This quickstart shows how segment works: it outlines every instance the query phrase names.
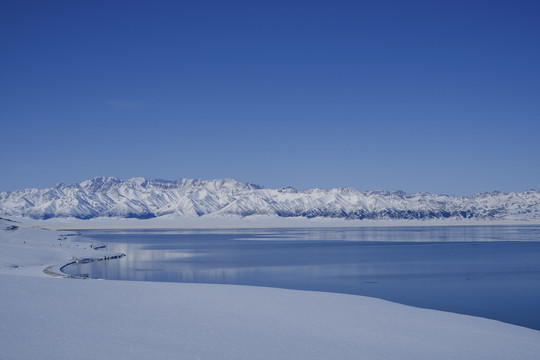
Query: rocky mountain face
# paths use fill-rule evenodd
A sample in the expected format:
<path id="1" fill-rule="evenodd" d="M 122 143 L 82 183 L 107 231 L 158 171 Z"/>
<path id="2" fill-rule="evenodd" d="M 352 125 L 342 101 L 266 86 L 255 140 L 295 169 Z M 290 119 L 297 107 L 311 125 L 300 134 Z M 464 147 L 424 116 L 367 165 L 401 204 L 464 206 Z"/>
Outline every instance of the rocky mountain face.
<path id="1" fill-rule="evenodd" d="M 449 218 L 502 219 L 527 220 L 540 218 L 540 192 L 531 190 L 520 193 L 505 193 L 497 192 L 478 194 L 468 197 L 440 195 L 425 193 L 414 193 L 378 191 L 361 192 L 352 188 L 298 190 L 291 188 L 272 189 L 228 179 L 220 180 L 198 180 L 184 179 L 172 181 L 137 178 L 126 180 L 108 177 L 100 177 L 77 184 L 59 184 L 54 187 L 45 189 L 29 189 L 0 193 L 0 216 L 19 216 L 41 219 L 68 217 L 87 219 L 98 217 L 112 217 L 149 218 L 172 214 L 194 217 L 206 215 L 224 216 L 235 215 L 239 216 L 262 215 L 285 217 L 318 217 L 356 219 L 445 219 Z"/>

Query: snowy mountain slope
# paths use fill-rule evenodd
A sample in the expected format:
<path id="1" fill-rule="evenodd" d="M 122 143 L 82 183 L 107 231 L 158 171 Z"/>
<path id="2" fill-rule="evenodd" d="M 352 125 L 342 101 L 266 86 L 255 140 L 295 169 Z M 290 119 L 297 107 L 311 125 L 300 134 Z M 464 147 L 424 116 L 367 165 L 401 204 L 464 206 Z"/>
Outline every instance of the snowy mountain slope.
<path id="1" fill-rule="evenodd" d="M 540 219 L 540 192 L 533 190 L 509 194 L 498 192 L 479 194 L 468 197 L 415 193 L 376 191 L 361 192 L 351 188 L 328 189 L 315 189 L 300 191 L 290 188 L 272 189 L 228 179 L 222 180 L 198 180 L 184 179 L 173 181 L 136 178 L 125 180 L 109 177 L 99 177 L 76 184 L 60 184 L 48 189 L 30 189 L 0 193 L 0 216 L 19 216 L 41 219 L 60 217 L 73 217 L 83 219 L 99 217 L 117 217 L 148 218 L 171 214 L 195 217 L 211 214 L 218 216 L 231 216 L 270 215 L 284 217 L 324 217 L 354 219 L 443 219 L 447 218 L 508 219 L 517 220 Z"/>

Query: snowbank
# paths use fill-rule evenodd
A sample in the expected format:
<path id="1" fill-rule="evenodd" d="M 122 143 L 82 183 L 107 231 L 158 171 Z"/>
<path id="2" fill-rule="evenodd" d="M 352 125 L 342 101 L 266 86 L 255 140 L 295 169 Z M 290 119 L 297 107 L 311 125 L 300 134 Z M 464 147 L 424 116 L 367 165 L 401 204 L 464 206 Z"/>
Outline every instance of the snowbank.
<path id="1" fill-rule="evenodd" d="M 10 231 L 0 230 L 0 348 L 3 359 L 59 359 L 76 357 L 82 359 L 106 358 L 111 359 L 417 359 L 536 359 L 540 350 L 540 332 L 491 320 L 411 307 L 365 297 L 328 293 L 287 290 L 245 286 L 86 280 L 55 278 L 44 275 L 43 269 L 51 265 L 62 265 L 73 257 L 100 253 L 92 248 L 71 242 L 65 233 L 28 228 Z"/>
<path id="2" fill-rule="evenodd" d="M 190 217 L 174 215 L 167 215 L 156 218 L 143 219 L 112 217 L 103 217 L 86 220 L 71 218 L 53 218 L 46 220 L 36 220 L 25 218 L 16 218 L 20 221 L 51 229 L 185 229 L 190 228 L 194 229 L 227 228 L 290 228 L 313 227 L 370 227 L 439 226 L 477 226 L 510 225 L 540 225 L 540 220 L 483 220 L 473 219 L 419 220 L 351 220 L 335 218 L 312 218 L 296 217 L 286 218 L 275 216 L 217 216 L 209 215 L 198 217 Z"/>

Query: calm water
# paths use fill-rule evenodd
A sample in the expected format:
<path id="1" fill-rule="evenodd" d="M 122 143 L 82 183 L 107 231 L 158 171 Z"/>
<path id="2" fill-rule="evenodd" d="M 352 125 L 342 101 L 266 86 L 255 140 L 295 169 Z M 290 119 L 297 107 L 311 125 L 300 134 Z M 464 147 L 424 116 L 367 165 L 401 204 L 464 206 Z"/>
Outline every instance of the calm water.
<path id="1" fill-rule="evenodd" d="M 127 254 L 123 259 L 68 266 L 63 270 L 72 275 L 87 274 L 93 278 L 129 280 L 239 284 L 335 292 L 370 296 L 410 305 L 486 317 L 533 328 L 540 330 L 540 226 L 487 226 L 483 227 L 444 227 L 332 229 L 288 229 L 115 231 L 82 231 L 85 237 L 106 244 L 108 249 Z"/>

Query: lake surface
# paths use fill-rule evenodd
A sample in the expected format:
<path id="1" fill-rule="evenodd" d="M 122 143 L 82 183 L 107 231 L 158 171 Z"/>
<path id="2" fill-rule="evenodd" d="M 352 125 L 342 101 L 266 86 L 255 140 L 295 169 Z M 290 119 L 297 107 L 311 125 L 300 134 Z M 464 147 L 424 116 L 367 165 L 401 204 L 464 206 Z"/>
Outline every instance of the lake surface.
<path id="1" fill-rule="evenodd" d="M 408 227 L 376 228 L 194 230 L 170 230 L 82 231 L 84 238 L 105 244 L 109 250 L 125 253 L 126 258 L 68 266 L 62 270 L 73 275 L 87 274 L 93 278 L 124 280 L 236 284 L 334 292 L 370 296 L 409 305 L 485 317 L 540 330 L 540 226 L 471 226 L 467 227 Z"/>

